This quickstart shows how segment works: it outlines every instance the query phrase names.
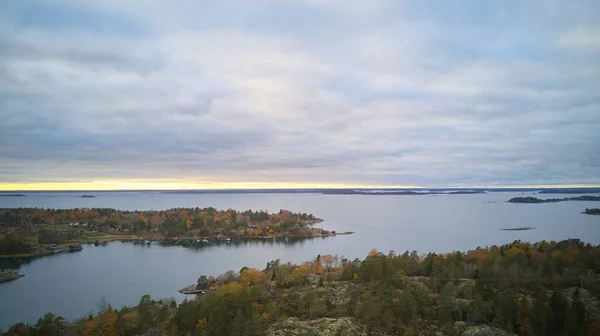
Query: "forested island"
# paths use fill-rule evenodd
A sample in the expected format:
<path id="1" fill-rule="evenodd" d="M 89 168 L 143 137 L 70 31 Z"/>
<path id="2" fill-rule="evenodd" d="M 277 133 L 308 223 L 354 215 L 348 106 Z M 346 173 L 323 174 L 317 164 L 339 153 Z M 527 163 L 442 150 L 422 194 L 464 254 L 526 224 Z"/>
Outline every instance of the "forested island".
<path id="1" fill-rule="evenodd" d="M 305 238 L 328 236 L 339 234 L 335 232 L 312 227 L 313 224 L 323 221 L 312 214 L 296 213 L 283 209 L 276 213 L 269 213 L 263 210 L 255 211 L 218 210 L 210 208 L 179 208 L 156 211 L 128 211 L 94 208 L 66 209 L 17 208 L 0 210 L 0 256 L 21 257 L 38 256 L 55 252 L 57 247 L 73 244 L 90 243 L 95 241 L 147 239 L 155 240 L 218 239 L 285 237 Z"/>
<path id="2" fill-rule="evenodd" d="M 230 271 L 218 277 L 200 276 L 195 287 L 205 293 L 179 304 L 172 300 L 153 300 L 148 296 L 142 297 L 137 306 L 116 308 L 104 303 L 99 314 L 82 316 L 81 320 L 70 322 L 49 312 L 34 325 L 18 324 L 11 327 L 4 335 L 281 335 L 508 335 L 597 335 L 600 331 L 600 247 L 584 243 L 575 238 L 566 241 L 529 243 L 518 241 L 505 245 L 480 248 L 466 252 L 418 255 L 417 251 L 400 253 L 371 251 L 364 260 L 347 260 L 334 255 L 317 256 L 314 260 L 297 265 L 273 260 L 262 270 L 245 267 L 238 271 Z"/>
<path id="3" fill-rule="evenodd" d="M 600 215 L 600 208 L 586 208 L 584 212 L 584 214 L 593 215 Z"/>
<path id="4" fill-rule="evenodd" d="M 560 198 L 542 199 L 535 197 L 514 197 L 507 201 L 510 203 L 551 203 L 567 201 L 600 201 L 600 196 L 590 196 L 586 195 L 584 196 L 570 197 Z"/>

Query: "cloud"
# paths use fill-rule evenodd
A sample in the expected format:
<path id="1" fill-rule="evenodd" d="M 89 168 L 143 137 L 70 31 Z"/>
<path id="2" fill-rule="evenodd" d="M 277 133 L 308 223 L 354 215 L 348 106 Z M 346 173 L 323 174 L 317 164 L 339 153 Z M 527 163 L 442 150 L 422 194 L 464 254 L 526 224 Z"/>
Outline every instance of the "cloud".
<path id="1" fill-rule="evenodd" d="M 43 1 L 6 2 L 0 8 L 0 183 L 113 180 L 172 179 L 206 182 L 344 183 L 358 185 L 512 185 L 600 183 L 600 139 L 599 52 L 594 24 L 600 16 L 600 8 L 591 1 L 575 6 L 557 2 L 537 4 L 508 1 L 488 6 L 472 1 L 428 3 L 385 1 L 236 1 L 115 2 Z"/>

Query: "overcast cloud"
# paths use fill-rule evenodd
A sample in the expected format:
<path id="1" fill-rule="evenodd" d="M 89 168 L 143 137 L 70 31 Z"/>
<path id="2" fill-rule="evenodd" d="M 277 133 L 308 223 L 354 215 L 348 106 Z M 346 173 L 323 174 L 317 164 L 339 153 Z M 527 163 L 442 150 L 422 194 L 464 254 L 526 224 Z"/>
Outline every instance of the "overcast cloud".
<path id="1" fill-rule="evenodd" d="M 73 181 L 124 179 L 177 179 L 205 182 L 292 182 L 439 186 L 478 185 L 600 184 L 600 1 L 397 1 L 355 0 L 81 1 L 31 1 L 0 1 L 0 182 Z"/>

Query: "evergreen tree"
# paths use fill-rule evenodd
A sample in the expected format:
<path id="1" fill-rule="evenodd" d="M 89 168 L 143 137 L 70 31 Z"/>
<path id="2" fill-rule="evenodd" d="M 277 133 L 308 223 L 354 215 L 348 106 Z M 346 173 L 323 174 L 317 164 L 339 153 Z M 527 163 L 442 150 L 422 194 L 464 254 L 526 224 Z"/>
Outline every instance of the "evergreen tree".
<path id="1" fill-rule="evenodd" d="M 456 289 L 454 284 L 450 280 L 442 289 L 438 297 L 438 317 L 441 322 L 450 322 L 453 320 L 452 313 L 456 306 Z"/>

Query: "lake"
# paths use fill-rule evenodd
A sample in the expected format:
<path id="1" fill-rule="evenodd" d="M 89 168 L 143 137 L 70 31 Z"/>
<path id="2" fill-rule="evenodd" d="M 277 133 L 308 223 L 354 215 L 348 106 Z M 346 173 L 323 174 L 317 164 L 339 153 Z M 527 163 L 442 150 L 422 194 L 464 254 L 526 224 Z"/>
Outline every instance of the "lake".
<path id="1" fill-rule="evenodd" d="M 363 258 L 372 249 L 401 252 L 416 250 L 421 253 L 472 249 L 476 247 L 511 242 L 518 239 L 525 241 L 556 240 L 574 238 L 600 245 L 600 217 L 580 214 L 585 208 L 600 207 L 600 202 L 568 202 L 537 204 L 510 204 L 505 201 L 516 196 L 530 196 L 532 192 L 494 192 L 483 194 L 459 195 L 385 196 L 301 194 L 168 194 L 149 192 L 87 192 L 96 198 L 79 198 L 80 193 L 26 193 L 26 197 L 0 197 L 0 208 L 17 207 L 69 208 L 94 207 L 134 210 L 164 209 L 178 207 L 214 207 L 218 209 L 254 210 L 265 209 L 274 212 L 284 209 L 313 214 L 326 220 L 316 226 L 338 231 L 355 231 L 353 235 L 301 240 L 240 241 L 194 249 L 180 247 L 144 246 L 118 242 L 98 247 L 85 245 L 82 252 L 60 254 L 22 263 L 3 261 L 4 267 L 18 268 L 26 277 L 0 285 L 0 328 L 6 329 L 18 321 L 33 323 L 49 311 L 72 320 L 97 311 L 102 298 L 116 307 L 136 304 L 142 295 L 149 294 L 155 299 L 171 297 L 183 300 L 177 290 L 195 282 L 200 275 L 217 275 L 231 269 L 237 271 L 244 266 L 263 269 L 268 261 L 275 259 L 297 263 L 312 259 L 319 254 L 337 254 L 349 258 Z M 537 229 L 527 231 L 504 231 L 500 229 L 529 226 Z M 565 197 L 545 193 L 540 198 Z"/>

